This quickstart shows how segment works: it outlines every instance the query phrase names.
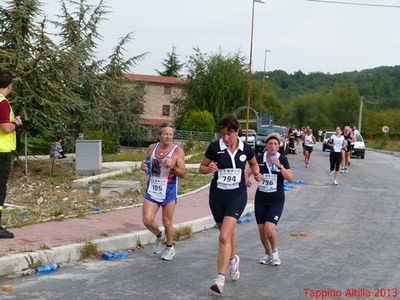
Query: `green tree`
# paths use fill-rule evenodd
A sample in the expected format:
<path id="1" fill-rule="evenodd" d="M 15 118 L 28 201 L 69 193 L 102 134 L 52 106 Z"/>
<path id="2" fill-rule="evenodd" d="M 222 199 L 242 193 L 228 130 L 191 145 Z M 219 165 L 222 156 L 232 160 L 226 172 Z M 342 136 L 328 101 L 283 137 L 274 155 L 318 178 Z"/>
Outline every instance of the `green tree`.
<path id="1" fill-rule="evenodd" d="M 327 116 L 328 116 L 327 111 L 328 109 L 326 103 L 326 96 L 320 93 L 313 94 L 303 95 L 291 102 L 289 110 L 291 123 L 299 127 L 309 126 L 315 130 L 321 129 L 322 128 L 331 127 L 331 123 Z"/>
<path id="2" fill-rule="evenodd" d="M 202 111 L 195 111 L 191 110 L 184 116 L 179 127 L 179 129 L 184 130 L 195 131 L 210 132 L 214 130 L 215 128 L 215 121 L 211 113 L 206 110 Z"/>
<path id="3" fill-rule="evenodd" d="M 48 137 L 61 132 L 73 133 L 105 128 L 111 133 L 119 135 L 121 131 L 130 130 L 142 111 L 144 90 L 127 82 L 122 75 L 144 57 L 145 53 L 128 59 L 123 57 L 124 47 L 131 39 L 131 33 L 121 39 L 107 61 L 97 60 L 95 56 L 98 41 L 101 37 L 98 27 L 107 12 L 102 0 L 95 6 L 87 4 L 86 0 L 63 0 L 58 20 L 54 23 L 61 39 L 59 43 L 55 43 L 46 32 L 47 19 L 43 18 L 38 22 L 41 17 L 40 4 L 39 0 L 10 0 L 0 7 L 0 68 L 9 70 L 15 75 L 14 92 L 11 97 L 15 111 L 23 116 L 25 128 L 29 135 Z"/>
<path id="4" fill-rule="evenodd" d="M 247 68 L 244 62 L 244 58 L 239 56 L 239 54 L 231 55 L 224 55 L 220 53 L 210 55 L 201 53 L 199 49 L 195 49 L 195 54 L 190 56 L 188 66 L 191 79 L 185 86 L 186 97 L 185 108 L 181 111 L 198 110 L 207 110 L 211 112 L 215 120 L 220 119 L 224 114 L 231 113 L 238 107 L 245 103 L 246 91 Z"/>
<path id="5" fill-rule="evenodd" d="M 342 126 L 356 124 L 358 119 L 359 106 L 360 98 L 356 85 L 349 83 L 339 84 L 328 93 L 327 97 L 329 112 L 328 116 L 334 126 Z"/>
<path id="6" fill-rule="evenodd" d="M 23 0 L 21 1 L 5 1 L 6 6 L 0 6 L 0 69 L 11 71 L 15 75 L 14 86 L 14 91 L 11 97 L 15 111 L 23 117 L 25 129 L 31 134 L 36 134 L 40 132 L 45 134 L 49 132 L 50 124 L 54 124 L 60 117 L 68 122 L 72 112 L 81 108 L 80 102 L 75 98 L 74 94 L 68 86 L 63 83 L 64 78 L 62 68 L 62 55 L 57 47 L 45 32 L 45 20 L 40 22 L 36 21 L 40 14 L 39 1 Z"/>
<path id="7" fill-rule="evenodd" d="M 185 64 L 180 62 L 179 60 L 179 56 L 176 52 L 176 48 L 177 47 L 173 46 L 172 51 L 167 53 L 167 57 L 164 59 L 162 64 L 164 69 L 163 71 L 160 71 L 156 69 L 156 71 L 159 75 L 164 76 L 176 77 L 176 78 L 180 77 L 180 72 Z"/>

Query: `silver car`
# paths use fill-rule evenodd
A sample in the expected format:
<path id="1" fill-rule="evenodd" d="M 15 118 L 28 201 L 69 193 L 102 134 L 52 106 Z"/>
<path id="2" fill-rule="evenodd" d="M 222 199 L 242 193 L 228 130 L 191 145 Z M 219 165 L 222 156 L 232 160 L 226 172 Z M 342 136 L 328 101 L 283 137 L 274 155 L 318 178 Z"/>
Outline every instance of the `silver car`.
<path id="1" fill-rule="evenodd" d="M 248 132 L 248 138 L 247 143 L 250 144 L 253 148 L 255 147 L 256 135 L 257 135 L 255 130 L 251 129 L 249 129 Z M 242 135 L 240 138 L 244 143 L 246 139 L 246 137 L 245 130 L 244 132 L 243 130 Z"/>

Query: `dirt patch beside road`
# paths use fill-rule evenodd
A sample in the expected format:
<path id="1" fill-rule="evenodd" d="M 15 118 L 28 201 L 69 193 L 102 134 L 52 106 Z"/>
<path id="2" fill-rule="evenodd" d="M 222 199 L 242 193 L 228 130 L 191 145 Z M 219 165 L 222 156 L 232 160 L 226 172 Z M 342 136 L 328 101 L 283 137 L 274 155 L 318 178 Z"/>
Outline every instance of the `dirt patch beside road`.
<path id="1" fill-rule="evenodd" d="M 71 181 L 82 177 L 75 175 L 75 164 L 71 161 L 61 160 L 57 161 L 52 175 L 50 175 L 51 165 L 51 160 L 28 161 L 28 176 L 25 175 L 25 167 L 24 162 L 14 163 L 9 179 L 6 204 L 18 207 L 12 209 L 8 208 L 4 214 L 3 222 L 5 226 L 18 227 L 48 221 L 48 220 L 61 219 L 68 217 L 82 217 L 90 213 L 98 211 L 103 211 L 142 203 L 142 198 L 140 193 L 130 198 L 103 198 L 98 193 L 100 186 L 100 182 L 96 182 L 88 188 L 84 189 L 75 189 L 71 187 Z M 129 177 L 133 180 L 145 181 L 145 176 L 141 174 L 137 174 L 136 179 L 131 176 Z"/>

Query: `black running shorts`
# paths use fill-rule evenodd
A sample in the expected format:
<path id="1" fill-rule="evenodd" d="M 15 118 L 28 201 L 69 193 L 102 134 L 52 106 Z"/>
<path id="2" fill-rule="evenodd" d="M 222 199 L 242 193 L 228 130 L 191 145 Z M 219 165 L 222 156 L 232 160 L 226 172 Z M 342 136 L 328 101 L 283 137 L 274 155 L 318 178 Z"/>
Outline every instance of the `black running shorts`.
<path id="1" fill-rule="evenodd" d="M 242 188 L 231 190 L 223 190 L 216 188 L 210 188 L 209 199 L 209 205 L 214 219 L 216 223 L 222 223 L 224 217 L 227 216 L 233 217 L 239 219 L 244 210 L 247 203 L 247 188 Z"/>
<path id="2" fill-rule="evenodd" d="M 272 200 L 265 199 L 265 193 L 258 191 L 257 190 L 255 198 L 255 217 L 258 224 L 263 224 L 266 222 L 274 223 L 276 225 L 279 221 L 281 217 L 283 211 L 285 200 L 285 196 L 283 191 L 281 192 L 274 193 L 277 198 Z"/>

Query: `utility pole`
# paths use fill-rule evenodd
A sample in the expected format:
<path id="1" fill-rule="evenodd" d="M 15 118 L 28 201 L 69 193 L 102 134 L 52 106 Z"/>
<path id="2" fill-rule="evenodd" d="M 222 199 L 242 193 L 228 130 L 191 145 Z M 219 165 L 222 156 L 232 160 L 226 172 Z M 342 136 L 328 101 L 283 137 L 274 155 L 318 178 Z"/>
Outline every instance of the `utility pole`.
<path id="1" fill-rule="evenodd" d="M 361 96 L 360 99 L 360 104 L 359 115 L 358 126 L 358 130 L 361 134 L 362 118 L 363 104 L 364 96 Z"/>

